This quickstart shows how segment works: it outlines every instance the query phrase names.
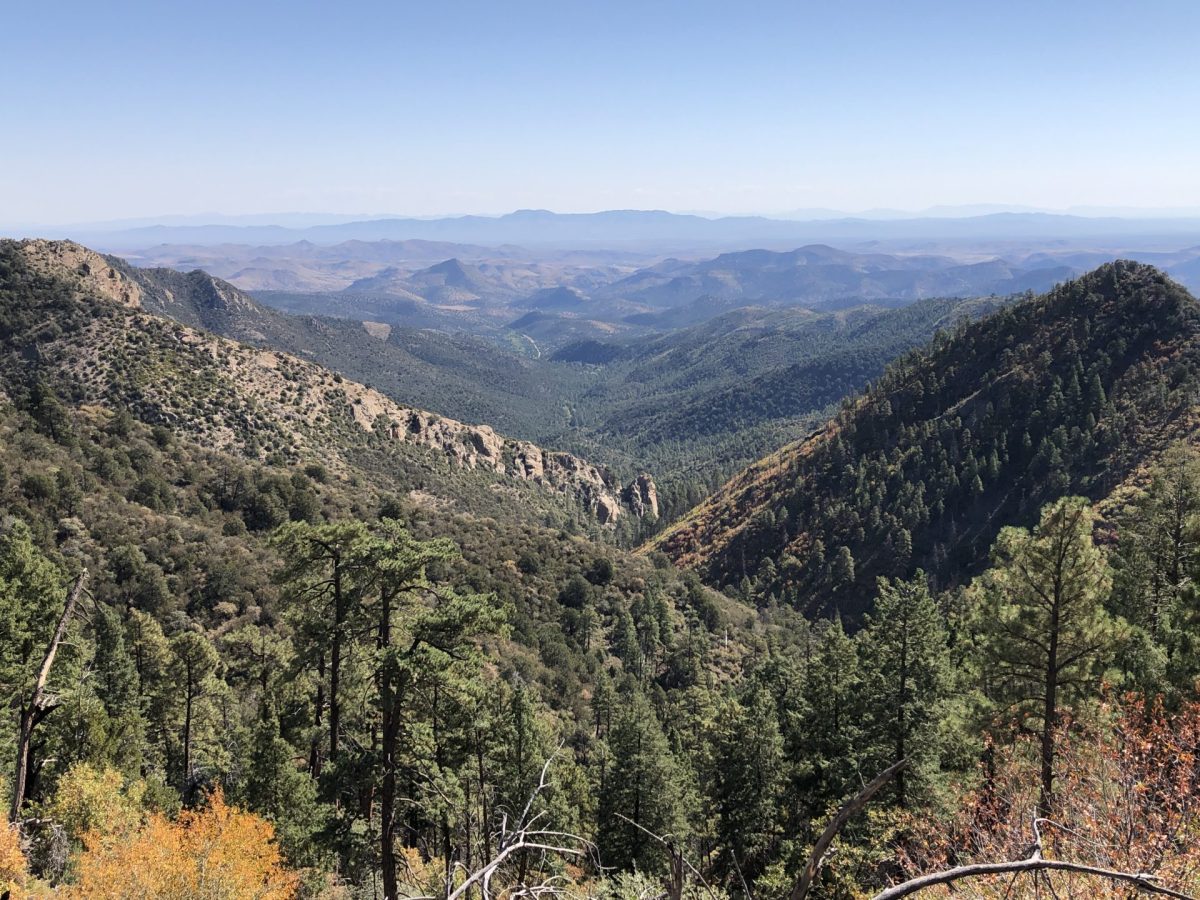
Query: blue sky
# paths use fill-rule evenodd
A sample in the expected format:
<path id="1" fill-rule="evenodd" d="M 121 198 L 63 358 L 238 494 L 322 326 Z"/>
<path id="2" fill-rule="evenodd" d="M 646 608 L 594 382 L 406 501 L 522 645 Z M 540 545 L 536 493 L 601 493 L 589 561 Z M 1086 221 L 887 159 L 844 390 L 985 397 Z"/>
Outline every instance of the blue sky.
<path id="1" fill-rule="evenodd" d="M 1076 205 L 1200 206 L 1200 2 L 978 2 L 600 2 L 228 2 L 80 3 L 6 3 L 0 42 L 0 74 L 6 87 L 0 146 L 0 220 L 49 223 L 174 214 L 316 211 L 426 215 L 541 207 L 564 211 L 624 208 L 780 213 L 810 207 L 919 209 L 930 205 L 993 202 L 1060 208 Z"/>

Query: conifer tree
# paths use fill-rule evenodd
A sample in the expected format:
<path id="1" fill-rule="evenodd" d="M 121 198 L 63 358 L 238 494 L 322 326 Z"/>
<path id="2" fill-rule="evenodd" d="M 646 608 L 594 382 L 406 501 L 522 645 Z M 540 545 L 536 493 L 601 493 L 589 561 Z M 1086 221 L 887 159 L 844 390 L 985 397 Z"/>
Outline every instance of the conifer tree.
<path id="1" fill-rule="evenodd" d="M 279 723 L 272 711 L 255 725 L 244 777 L 235 798 L 248 809 L 264 816 L 273 823 L 282 849 L 293 865 L 304 866 L 320 865 L 321 860 L 315 850 L 313 838 L 322 821 L 314 783 L 298 766 L 295 749 L 279 735 Z"/>
<path id="2" fill-rule="evenodd" d="M 861 671 L 854 641 L 846 633 L 839 617 L 822 624 L 805 665 L 801 695 L 801 713 L 795 725 L 797 738 L 790 755 L 797 763 L 794 786 L 813 808 L 809 813 L 821 812 L 828 803 L 844 794 L 858 771 L 863 719 Z"/>
<path id="3" fill-rule="evenodd" d="M 671 836 L 678 841 L 685 826 L 683 778 L 653 708 L 641 692 L 636 690 L 623 699 L 607 740 L 608 755 L 603 782 L 599 785 L 597 838 L 602 864 L 621 870 L 638 869 L 652 871 L 660 869 L 663 863 L 661 848 L 646 832 L 665 838 Z"/>
<path id="4" fill-rule="evenodd" d="M 368 536 L 366 526 L 361 522 L 349 521 L 318 525 L 301 522 L 287 523 L 276 533 L 274 541 L 286 563 L 280 577 L 297 621 L 297 631 L 306 656 L 317 671 L 319 686 L 314 705 L 315 724 L 319 727 L 324 704 L 328 703 L 328 755 L 331 762 L 336 762 L 341 734 L 341 685 L 343 661 L 354 625 L 361 614 L 362 567 L 365 560 L 363 548 Z M 319 755 L 314 753 L 313 772 L 320 770 Z M 326 699 L 326 667 L 328 675 Z"/>
<path id="5" fill-rule="evenodd" d="M 871 771 L 879 771 L 904 758 L 911 759 L 910 769 L 921 774 L 937 763 L 937 731 L 949 685 L 947 637 L 940 612 L 928 588 L 924 573 L 920 571 L 909 581 L 879 579 L 879 596 L 858 639 L 866 709 L 866 757 Z M 906 772 L 901 772 L 894 781 L 898 803 L 903 807 L 908 801 Z"/>
<path id="6" fill-rule="evenodd" d="M 1111 585 L 1111 574 L 1104 552 L 1093 543 L 1092 531 L 1093 516 L 1086 499 L 1070 496 L 1047 506 L 1034 532 L 1007 526 L 993 547 L 994 564 L 973 589 L 975 601 L 976 666 L 983 692 L 998 714 L 1015 714 L 1019 726 L 1033 729 L 1040 739 L 1040 815 L 1049 816 L 1053 802 L 1055 750 L 1061 711 L 1095 694 L 1103 665 L 1110 659 L 1122 628 L 1103 607 Z"/>
<path id="7" fill-rule="evenodd" d="M 784 775 L 783 744 L 772 699 L 765 689 L 755 684 L 742 698 L 729 698 L 722 704 L 708 730 L 708 747 L 705 761 L 710 802 L 715 816 L 715 833 L 721 870 L 726 877 L 734 877 L 738 870 L 752 884 L 768 863 L 780 833 L 776 825 Z"/>
<path id="8" fill-rule="evenodd" d="M 171 673 L 182 699 L 183 711 L 182 736 L 182 753 L 180 783 L 185 795 L 191 792 L 193 779 L 193 744 L 199 703 L 204 696 L 208 677 L 215 671 L 220 661 L 215 649 L 205 636 L 195 631 L 184 631 L 172 639 L 170 647 L 172 652 Z"/>

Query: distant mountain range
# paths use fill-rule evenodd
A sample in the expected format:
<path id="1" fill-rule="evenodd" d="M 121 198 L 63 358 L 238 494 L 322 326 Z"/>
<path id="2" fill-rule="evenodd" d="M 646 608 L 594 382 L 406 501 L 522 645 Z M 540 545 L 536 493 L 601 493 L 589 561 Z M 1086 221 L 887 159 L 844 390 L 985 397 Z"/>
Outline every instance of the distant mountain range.
<path id="1" fill-rule="evenodd" d="M 386 266 L 352 282 L 340 292 L 316 293 L 285 291 L 258 294 L 262 300 L 292 313 L 330 315 L 397 326 L 462 331 L 507 343 L 505 332 L 515 332 L 533 342 L 534 352 L 554 351 L 569 343 L 662 333 L 695 325 L 745 306 L 835 310 L 868 303 L 894 307 L 933 297 L 1007 296 L 1028 290 L 1041 291 L 1082 271 L 1045 256 L 1026 264 L 996 258 L 967 264 L 948 256 L 846 252 L 824 245 L 811 245 L 784 252 L 760 250 L 733 252 L 702 260 L 670 258 L 632 271 L 628 266 L 547 264 L 510 259 L 468 260 L 456 257 L 416 269 L 405 265 Z"/>
<path id="2" fill-rule="evenodd" d="M 1200 243 L 1200 216 L 1160 216 L 1145 218 L 1064 215 L 1041 212 L 1002 212 L 979 215 L 947 215 L 939 209 L 917 217 L 889 218 L 844 217 L 791 220 L 754 216 L 701 217 L 654 210 L 613 210 L 591 213 L 556 213 L 544 210 L 522 210 L 501 216 L 462 216 L 436 219 L 388 218 L 317 224 L 304 227 L 255 224 L 158 224 L 114 229 L 87 225 L 47 229 L 47 236 L 68 237 L 108 249 L 128 251 L 165 243 L 207 245 L 225 243 L 273 245 L 305 240 L 322 245 L 354 240 L 421 240 L 492 245 L 515 244 L 546 247 L 720 247 L 725 249 L 823 242 L 897 241 L 1160 240 L 1177 242 L 1181 236 Z"/>
<path id="3" fill-rule="evenodd" d="M 949 257 L 852 253 L 823 245 L 812 245 L 786 252 L 758 250 L 729 253 L 696 264 L 671 259 L 607 286 L 599 294 L 660 308 L 685 305 L 702 298 L 730 301 L 818 307 L 853 302 L 884 300 L 909 301 L 937 296 L 972 296 L 1016 293 L 1029 289 L 1040 290 L 1073 275 L 1073 268 L 1049 261 L 1025 265 L 994 259 L 967 265 Z"/>

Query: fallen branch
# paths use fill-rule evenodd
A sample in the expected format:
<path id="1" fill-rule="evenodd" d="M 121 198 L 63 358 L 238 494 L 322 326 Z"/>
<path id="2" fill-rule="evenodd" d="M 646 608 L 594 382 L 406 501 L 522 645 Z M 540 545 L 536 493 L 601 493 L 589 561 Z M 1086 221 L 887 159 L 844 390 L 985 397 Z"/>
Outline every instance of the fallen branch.
<path id="1" fill-rule="evenodd" d="M 1191 896 L 1156 884 L 1157 877 L 1146 873 L 1130 873 L 1063 861 L 1043 859 L 1036 855 L 1025 860 L 967 865 L 948 870 L 919 877 L 887 889 L 874 896 L 873 900 L 895 900 L 928 888 L 969 878 L 998 874 L 1049 871 L 1065 871 L 1095 876 L 1132 884 L 1141 890 L 1183 900 L 1197 900 Z"/>
<path id="2" fill-rule="evenodd" d="M 895 900 L 931 887 L 948 884 L 969 878 L 1001 874 L 1019 874 L 1029 872 L 1062 871 L 1094 876 L 1131 884 L 1142 891 L 1183 900 L 1198 900 L 1192 896 L 1157 884 L 1159 877 L 1149 873 L 1132 873 L 1065 861 L 1043 859 L 1042 852 L 1041 824 L 1056 824 L 1048 820 L 1037 818 L 1033 823 L 1035 840 L 1031 856 L 1027 859 L 1003 862 L 970 864 L 918 877 L 894 886 L 876 894 L 873 900 Z"/>

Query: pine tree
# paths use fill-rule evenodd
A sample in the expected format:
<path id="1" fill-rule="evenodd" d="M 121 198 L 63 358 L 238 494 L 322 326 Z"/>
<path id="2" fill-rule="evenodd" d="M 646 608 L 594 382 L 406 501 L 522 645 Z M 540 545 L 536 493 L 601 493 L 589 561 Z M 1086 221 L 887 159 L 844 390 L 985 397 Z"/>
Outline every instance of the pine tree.
<path id="1" fill-rule="evenodd" d="M 940 611 L 931 595 L 922 570 L 909 581 L 879 579 L 879 595 L 858 640 L 866 710 L 866 753 L 870 770 L 878 771 L 906 757 L 912 761 L 911 770 L 924 774 L 937 764 L 938 755 L 937 732 L 949 686 L 949 664 L 947 638 Z M 905 806 L 908 798 L 906 772 L 901 772 L 894 781 L 898 804 Z"/>
<path id="2" fill-rule="evenodd" d="M 319 525 L 295 521 L 282 527 L 272 539 L 286 562 L 280 577 L 298 625 L 298 631 L 308 656 L 313 659 L 322 683 L 319 693 L 324 691 L 324 663 L 328 660 L 328 754 L 331 762 L 336 762 L 341 736 L 341 682 L 343 661 L 354 626 L 361 614 L 360 598 L 364 559 L 363 548 L 368 536 L 366 527 L 362 522 L 351 521 Z M 315 713 L 319 721 L 325 697 L 318 695 Z"/>
<path id="3" fill-rule="evenodd" d="M 398 861 L 395 854 L 397 809 L 404 748 L 402 739 L 409 737 L 416 721 L 426 719 L 413 706 L 416 694 L 431 698 L 429 716 L 446 716 L 439 698 L 460 691 L 463 667 L 473 672 L 476 650 L 471 637 L 482 631 L 500 631 L 504 613 L 482 595 L 461 593 L 429 581 L 428 568 L 455 558 L 457 550 L 448 540 L 416 541 L 397 521 L 385 519 L 356 552 L 364 573 L 361 580 L 372 589 L 371 604 L 376 623 L 375 677 L 379 746 L 373 774 L 379 784 L 380 827 L 379 844 L 385 896 L 398 896 Z M 430 800 L 440 801 L 441 834 L 447 867 L 451 864 L 449 820 L 445 791 Z M 450 775 L 445 760 L 435 746 L 433 765 L 435 778 Z M 436 722 L 431 730 L 436 740 L 439 732 Z"/>
<path id="4" fill-rule="evenodd" d="M 279 733 L 279 722 L 273 713 L 269 712 L 255 726 L 244 778 L 235 796 L 239 803 L 270 820 L 274 825 L 282 848 L 291 863 L 298 866 L 312 866 L 322 864 L 321 855 L 314 842 L 322 817 L 313 780 L 299 768 L 297 751 Z"/>
<path id="5" fill-rule="evenodd" d="M 184 631 L 172 639 L 170 646 L 172 654 L 171 673 L 182 699 L 184 714 L 182 726 L 182 754 L 180 783 L 185 794 L 190 793 L 194 776 L 193 765 L 195 728 L 199 703 L 204 696 L 208 677 L 213 673 L 220 661 L 215 649 L 205 636 L 195 631 Z"/>
<path id="6" fill-rule="evenodd" d="M 861 672 L 854 641 L 847 635 L 839 617 L 821 624 L 805 667 L 801 697 L 801 713 L 795 725 L 796 742 L 789 747 L 789 756 L 798 763 L 794 788 L 808 803 L 810 815 L 822 812 L 827 804 L 845 793 L 856 777 L 862 745 L 861 736 L 863 721 Z"/>
<path id="7" fill-rule="evenodd" d="M 663 861 L 660 846 L 645 833 L 681 839 L 684 823 L 682 776 L 652 706 L 640 691 L 633 691 L 622 703 L 607 740 L 608 753 L 603 782 L 599 787 L 597 837 L 602 863 L 620 870 L 636 868 L 652 871 L 660 869 Z"/>
<path id="8" fill-rule="evenodd" d="M 720 869 L 727 878 L 739 872 L 752 884 L 769 862 L 779 833 L 776 824 L 784 774 L 783 746 L 773 701 L 764 688 L 754 685 L 741 699 L 731 698 L 722 703 L 709 730 L 705 762 L 709 799 L 715 815 L 715 832 Z"/>
<path id="9" fill-rule="evenodd" d="M 999 712 L 1012 711 L 1022 726 L 1031 728 L 1039 735 L 1041 764 L 1039 809 L 1044 817 L 1050 814 L 1053 801 L 1055 743 L 1061 710 L 1092 696 L 1098 686 L 1101 666 L 1111 657 L 1121 629 L 1104 608 L 1112 580 L 1106 557 L 1092 539 L 1093 516 L 1086 499 L 1074 497 L 1058 501 L 1044 508 L 1038 527 L 1032 532 L 1010 526 L 1001 531 L 993 549 L 994 566 L 974 586 L 977 673 L 985 695 Z"/>

